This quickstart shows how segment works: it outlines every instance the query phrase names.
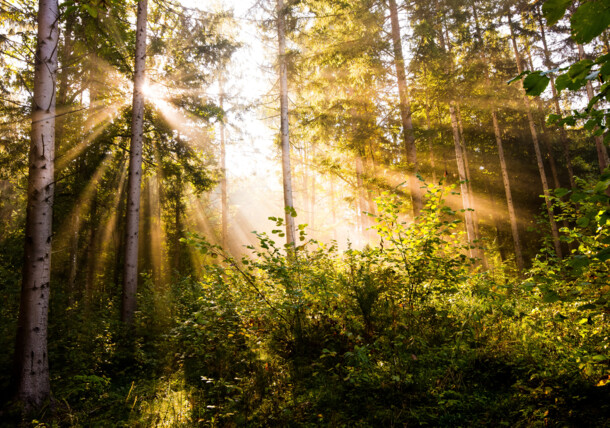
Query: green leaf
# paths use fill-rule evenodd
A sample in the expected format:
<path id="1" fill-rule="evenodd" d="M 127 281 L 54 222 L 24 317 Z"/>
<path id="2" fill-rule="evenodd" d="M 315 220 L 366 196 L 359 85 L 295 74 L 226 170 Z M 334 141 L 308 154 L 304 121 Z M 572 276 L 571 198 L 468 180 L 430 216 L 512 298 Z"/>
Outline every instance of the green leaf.
<path id="1" fill-rule="evenodd" d="M 600 74 L 604 76 L 610 76 L 610 60 L 609 60 L 605 62 L 600 69 Z"/>
<path id="2" fill-rule="evenodd" d="M 561 115 L 553 114 L 549 114 L 549 115 L 546 122 L 547 125 L 552 125 L 556 123 L 562 119 L 562 117 Z"/>
<path id="3" fill-rule="evenodd" d="M 596 193 L 605 192 L 606 190 L 610 185 L 610 179 L 605 179 L 607 180 L 602 180 L 597 183 L 594 189 L 594 190 Z"/>
<path id="4" fill-rule="evenodd" d="M 549 26 L 551 26 L 558 22 L 564 15 L 567 9 L 572 2 L 572 0 L 547 0 L 542 7 L 543 14 L 546 19 Z"/>
<path id="5" fill-rule="evenodd" d="M 590 119 L 584 124 L 583 128 L 590 131 L 594 129 L 597 124 L 597 121 L 594 119 Z"/>
<path id="6" fill-rule="evenodd" d="M 582 82 L 574 82 L 569 76 L 567 72 L 558 76 L 556 80 L 556 88 L 558 92 L 560 92 L 565 89 L 568 89 L 574 91 L 579 89 L 587 83 L 583 80 Z"/>
<path id="7" fill-rule="evenodd" d="M 527 94 L 531 96 L 539 96 L 547 87 L 550 81 L 550 78 L 544 75 L 539 72 L 533 72 L 528 75 L 523 81 L 523 86 Z"/>
<path id="8" fill-rule="evenodd" d="M 572 16 L 571 21 L 572 35 L 575 41 L 580 44 L 588 43 L 601 34 L 604 30 L 610 26 L 610 3 L 606 1 L 597 0 L 599 1 L 589 1 L 580 5 Z"/>
<path id="9" fill-rule="evenodd" d="M 556 197 L 561 198 L 562 198 L 568 194 L 569 192 L 570 194 L 570 190 L 565 188 L 556 188 L 554 192 Z"/>
<path id="10" fill-rule="evenodd" d="M 582 217 L 578 219 L 577 218 L 576 224 L 580 227 L 586 227 L 589 225 L 590 219 L 587 217 Z"/>
<path id="11" fill-rule="evenodd" d="M 553 291 L 549 291 L 544 295 L 543 300 L 543 302 L 546 303 L 554 303 L 560 300 L 560 296 L 555 292 Z"/>
<path id="12" fill-rule="evenodd" d="M 594 64 L 592 60 L 583 60 L 575 63 L 571 65 L 567 73 L 571 80 L 575 81 L 582 80 L 586 80 L 586 76 L 589 74 L 591 69 Z"/>
<path id="13" fill-rule="evenodd" d="M 610 260 L 610 248 L 606 248 L 598 253 L 595 257 L 601 261 L 601 262 L 605 262 L 609 260 Z"/>
<path id="14" fill-rule="evenodd" d="M 89 13 L 91 17 L 96 18 L 97 18 L 98 14 L 98 12 L 97 8 L 87 5 L 83 5 L 82 7 Z"/>

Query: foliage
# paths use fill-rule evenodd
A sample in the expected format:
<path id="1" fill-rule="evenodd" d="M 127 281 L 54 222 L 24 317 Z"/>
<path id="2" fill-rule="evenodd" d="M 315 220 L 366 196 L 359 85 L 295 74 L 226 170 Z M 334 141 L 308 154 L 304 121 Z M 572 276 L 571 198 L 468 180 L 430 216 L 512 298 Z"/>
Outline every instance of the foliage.
<path id="1" fill-rule="evenodd" d="M 584 123 L 584 128 L 596 136 L 604 135 L 610 115 L 607 109 L 596 107 L 599 103 L 610 100 L 610 52 L 603 55 L 598 55 L 592 59 L 582 59 L 566 67 L 552 69 L 545 71 L 525 71 L 510 81 L 518 80 L 524 77 L 523 84 L 527 94 L 533 96 L 538 96 L 546 89 L 550 81 L 549 75 L 559 73 L 556 78 L 556 88 L 559 93 L 564 90 L 577 91 L 591 82 L 599 81 L 600 87 L 585 109 L 563 117 L 557 114 L 551 114 L 548 118 L 548 124 L 567 125 L 573 126 L 580 122 Z M 580 2 L 570 17 L 570 26 L 573 40 L 579 44 L 588 43 L 600 35 L 610 27 L 610 6 L 602 1 L 591 0 Z M 558 22 L 564 15 L 567 9 L 573 2 L 569 0 L 547 0 L 543 6 L 543 12 L 549 26 Z"/>

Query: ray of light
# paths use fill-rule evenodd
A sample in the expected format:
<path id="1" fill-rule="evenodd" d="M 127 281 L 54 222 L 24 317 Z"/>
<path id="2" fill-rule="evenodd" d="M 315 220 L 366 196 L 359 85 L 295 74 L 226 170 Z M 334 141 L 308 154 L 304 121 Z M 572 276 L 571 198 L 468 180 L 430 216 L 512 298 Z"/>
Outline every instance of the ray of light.
<path id="1" fill-rule="evenodd" d="M 123 100 L 123 102 L 114 104 L 101 108 L 87 120 L 85 129 L 87 134 L 81 141 L 60 156 L 58 156 L 56 166 L 57 170 L 61 170 L 85 151 L 96 138 L 100 136 L 103 131 L 110 125 L 111 119 L 117 117 L 118 113 L 128 104 L 128 100 Z"/>
<path id="2" fill-rule="evenodd" d="M 57 234 L 57 241 L 61 242 L 65 242 L 69 234 L 73 233 L 74 224 L 73 220 L 80 217 L 89 211 L 93 196 L 97 189 L 99 182 L 110 165 L 112 160 L 116 153 L 106 156 L 100 164 L 81 193 L 70 213 L 66 217 L 59 227 Z"/>

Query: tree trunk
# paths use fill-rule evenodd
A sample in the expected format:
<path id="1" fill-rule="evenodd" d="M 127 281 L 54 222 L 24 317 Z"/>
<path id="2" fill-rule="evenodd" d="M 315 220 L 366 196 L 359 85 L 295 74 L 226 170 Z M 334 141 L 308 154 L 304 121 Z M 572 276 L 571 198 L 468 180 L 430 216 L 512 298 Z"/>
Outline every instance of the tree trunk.
<path id="1" fill-rule="evenodd" d="M 289 132 L 289 117 L 288 94 L 287 71 L 285 29 L 285 10 L 283 0 L 277 0 L 277 24 L 279 51 L 280 96 L 280 126 L 281 140 L 282 162 L 283 184 L 285 214 L 286 230 L 286 240 L 288 245 L 295 245 L 295 224 L 293 214 L 294 210 L 292 180 L 291 174 Z"/>
<path id="2" fill-rule="evenodd" d="M 428 135 L 430 168 L 432 173 L 432 177 L 433 183 L 437 183 L 436 171 L 435 166 L 434 148 L 433 139 L 430 133 L 432 129 L 431 125 L 430 110 L 430 106 L 426 90 L 426 102 L 425 106 L 426 122 L 426 131 L 430 134 Z"/>
<path id="3" fill-rule="evenodd" d="M 457 164 L 463 205 L 464 206 L 465 222 L 468 242 L 470 246 L 474 246 L 475 236 L 474 225 L 470 208 L 470 196 L 467 181 L 463 156 L 460 143 L 460 138 L 455 104 L 452 100 L 449 107 L 455 150 Z M 471 257 L 475 257 L 475 252 L 473 248 L 471 248 L 470 253 Z"/>
<path id="4" fill-rule="evenodd" d="M 330 177 L 331 209 L 332 220 L 333 238 L 336 242 L 338 239 L 338 234 L 337 230 L 338 226 L 336 216 L 335 185 L 334 187 L 335 178 L 331 171 Z"/>
<path id="5" fill-rule="evenodd" d="M 469 196 L 468 200 L 469 206 L 473 211 L 471 212 L 474 231 L 474 237 L 477 241 L 481 239 L 481 236 L 479 228 L 479 220 L 475 202 L 470 171 L 468 155 L 465 140 L 461 118 L 460 105 L 458 102 L 456 106 L 456 111 L 460 136 L 460 145 L 462 153 Z M 476 257 L 480 259 L 484 268 L 487 269 L 488 265 L 485 253 L 482 249 L 478 248 L 475 251 Z"/>
<path id="6" fill-rule="evenodd" d="M 603 136 L 594 136 L 598 157 L 600 171 L 603 172 L 607 168 L 609 164 L 608 154 L 603 140 Z M 586 87 L 587 95 L 589 102 L 594 98 L 594 94 L 592 84 L 590 80 L 587 80 Z M 580 44 L 578 45 L 579 57 L 581 61 L 585 59 L 584 47 Z"/>
<path id="7" fill-rule="evenodd" d="M 24 404 L 26 410 L 38 410 L 50 397 L 50 386 L 47 347 L 47 334 L 50 281 L 52 228 L 52 213 L 54 193 L 55 109 L 55 92 L 58 63 L 57 50 L 59 35 L 59 13 L 57 0 L 40 0 L 37 18 L 37 46 L 35 58 L 34 90 L 28 184 L 25 233 L 24 261 L 15 353 L 16 398 Z"/>
<path id="8" fill-rule="evenodd" d="M 131 328 L 133 326 L 136 307 L 136 299 L 138 271 L 139 221 L 142 166 L 143 128 L 144 114 L 144 97 L 143 88 L 145 81 L 146 51 L 147 0 L 139 0 L 137 12 L 135 64 L 132 121 L 127 198 L 126 226 L 125 241 L 125 257 L 121 317 L 122 322 Z"/>
<path id="9" fill-rule="evenodd" d="M 567 133 L 563 125 L 560 129 L 560 138 L 570 182 L 571 189 L 575 187 L 574 175 L 571 158 Z M 550 54 L 547 43 L 545 29 L 542 19 L 542 15 L 538 9 L 538 18 L 545 62 L 545 66 L 549 68 L 552 67 L 552 63 Z M 555 83 L 555 79 L 553 75 L 550 75 L 550 83 L 555 114 L 562 115 L 562 114 L 559 102 L 559 98 Z"/>
<path id="10" fill-rule="evenodd" d="M 524 268 L 524 263 L 518 228 L 517 218 L 515 212 L 510 183 L 506 162 L 503 149 L 503 145 L 499 126 L 496 111 L 492 109 L 492 116 L 493 124 L 501 167 L 501 171 L 506 195 L 509 217 L 515 252 L 515 259 L 518 271 L 522 271 Z"/>
<path id="11" fill-rule="evenodd" d="M 98 255 L 97 246 L 98 234 L 97 232 L 99 219 L 98 218 L 98 208 L 97 197 L 98 191 L 96 182 L 91 199 L 92 199 L 90 213 L 90 228 L 89 243 L 87 247 L 87 273 L 84 292 L 85 306 L 88 308 L 92 301 L 93 292 L 95 283 L 95 278 L 97 271 L 97 259 Z"/>
<path id="12" fill-rule="evenodd" d="M 358 209 L 360 221 L 360 232 L 362 237 L 365 236 L 368 225 L 366 211 L 366 199 L 364 195 L 365 190 L 363 177 L 364 171 L 362 158 L 359 154 L 356 159 L 356 167 L 357 189 L 356 188 L 358 203 Z"/>
<path id="13" fill-rule="evenodd" d="M 520 273 L 524 268 L 524 262 L 521 244 L 518 229 L 517 218 L 515 212 L 510 183 L 504 152 L 500 129 L 497 117 L 497 113 L 493 105 L 491 110 L 492 118 L 492 122 L 499 156 L 501 171 L 506 197 L 510 223 L 514 246 L 516 266 Z M 475 19 L 476 30 L 479 46 L 483 47 L 484 45 L 478 19 L 477 10 L 473 2 L 473 15 Z M 496 235 L 499 240 L 499 228 L 496 218 L 493 213 L 495 205 L 495 201 L 492 192 L 488 192 L 492 203 L 492 214 L 496 231 Z M 490 85 L 489 72 L 487 66 L 485 69 L 485 78 L 488 85 Z M 487 64 L 487 56 L 485 50 L 482 50 L 482 59 L 484 64 Z M 499 243 L 501 257 L 503 259 L 501 242 Z"/>
<path id="14" fill-rule="evenodd" d="M 422 208 L 423 204 L 419 180 L 417 177 L 418 169 L 417 155 L 411 115 L 411 107 L 407 88 L 407 84 L 405 70 L 405 64 L 402 47 L 401 36 L 401 32 L 398 17 L 397 6 L 395 0 L 389 0 L 394 58 L 394 63 L 396 71 L 399 91 L 400 109 L 403 134 L 403 138 L 408 165 L 409 179 L 413 210 L 414 217 L 418 216 Z"/>
<path id="15" fill-rule="evenodd" d="M 554 247 L 558 257 L 562 259 L 562 253 L 559 236 L 558 228 L 555 220 L 551 202 L 549 188 L 542 156 L 539 145 L 537 132 L 535 126 L 531 110 L 529 99 L 523 90 L 522 94 L 525 106 L 534 148 L 539 172 L 543 189 L 545 203 L 549 217 Z M 517 66 L 519 74 L 523 72 L 523 68 L 509 13 L 508 20 L 510 33 Z"/>
<path id="16" fill-rule="evenodd" d="M 225 117 L 224 115 L 220 125 L 221 173 L 221 236 L 223 248 L 227 249 L 228 237 L 228 201 L 227 186 L 226 163 L 226 153 L 225 130 Z M 223 83 L 225 79 L 221 78 L 220 81 L 220 108 L 224 111 L 224 98 L 225 96 Z"/>

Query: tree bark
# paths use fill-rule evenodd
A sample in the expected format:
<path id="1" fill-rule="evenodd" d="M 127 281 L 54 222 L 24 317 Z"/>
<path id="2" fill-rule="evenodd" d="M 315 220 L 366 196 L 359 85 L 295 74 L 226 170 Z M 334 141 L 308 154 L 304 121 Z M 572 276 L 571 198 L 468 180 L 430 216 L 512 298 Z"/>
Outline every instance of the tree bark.
<path id="1" fill-rule="evenodd" d="M 510 183 L 503 147 L 503 144 L 495 106 L 492 106 L 491 112 L 492 118 L 492 123 L 497 146 L 500 163 L 501 171 L 506 197 L 510 223 L 514 246 L 516 266 L 520 272 L 524 269 L 524 262 L 521 244 L 519 235 L 517 218 L 515 212 Z M 484 45 L 478 19 L 478 15 L 476 7 L 473 2 L 473 13 L 479 46 L 483 47 Z M 489 71 L 486 66 L 485 71 L 486 84 L 490 85 Z M 486 51 L 482 49 L 482 59 L 484 64 L 487 64 L 487 58 Z M 499 236 L 499 228 L 496 219 L 494 215 L 494 222 L 496 230 L 496 236 Z M 495 204 L 492 192 L 489 192 L 492 203 L 492 208 Z M 501 258 L 503 258 L 501 249 L 502 247 L 499 242 L 500 248 Z"/>
<path id="2" fill-rule="evenodd" d="M 469 197 L 468 198 L 469 206 L 473 211 L 471 212 L 474 231 L 474 239 L 478 241 L 481 237 L 479 226 L 479 221 L 478 214 L 475 203 L 469 164 L 468 154 L 466 146 L 462 123 L 461 119 L 460 104 L 457 102 L 456 109 L 460 139 L 460 144 L 464 165 L 465 175 L 467 183 Z M 475 250 L 476 257 L 480 259 L 484 268 L 487 269 L 488 265 L 485 253 L 480 247 Z"/>
<path id="3" fill-rule="evenodd" d="M 226 158 L 225 124 L 225 117 L 224 115 L 220 125 L 221 173 L 221 236 L 223 248 L 227 249 L 228 239 L 228 195 L 227 191 Z M 225 96 L 224 89 L 224 79 L 220 78 L 220 108 L 224 111 L 224 100 Z"/>
<path id="4" fill-rule="evenodd" d="M 23 272 L 15 354 L 16 398 L 22 402 L 28 411 L 39 409 L 50 397 L 50 387 L 47 344 L 48 310 L 49 305 L 52 228 L 52 213 L 54 194 L 54 178 L 56 78 L 58 65 L 57 52 L 59 36 L 59 13 L 57 0 L 40 0 L 37 18 L 37 45 L 35 58 L 34 89 L 27 200 Z"/>
<path id="5" fill-rule="evenodd" d="M 496 111 L 492 109 L 492 118 L 495 136 L 497 145 L 501 168 L 501 172 L 505 191 L 510 222 L 515 252 L 515 258 L 517 269 L 521 272 L 524 268 L 524 263 L 522 249 L 519 235 L 517 219 L 515 212 L 510 183 L 503 147 L 503 145 Z"/>
<path id="6" fill-rule="evenodd" d="M 461 148 L 460 139 L 457 116 L 455 106 L 455 102 L 451 101 L 449 107 L 455 150 L 457 164 L 460 183 L 460 187 L 465 214 L 465 223 L 468 242 L 471 247 L 473 247 L 476 238 L 474 229 L 474 225 L 470 208 L 470 197 L 465 169 L 463 156 Z M 475 257 L 475 253 L 474 248 L 470 248 L 470 253 L 471 257 Z"/>
<path id="7" fill-rule="evenodd" d="M 572 164 L 567 133 L 564 127 L 560 127 L 560 138 L 570 182 L 571 188 L 575 188 L 574 174 Z M 538 9 L 538 18 L 545 62 L 545 67 L 550 67 L 553 65 L 547 43 L 545 28 L 542 19 L 542 15 Z M 550 83 L 555 114 L 562 115 L 562 114 L 559 102 L 559 98 L 555 83 L 555 79 L 552 74 L 550 77 Z"/>
<path id="8" fill-rule="evenodd" d="M 523 100 L 525 106 L 531 135 L 536 157 L 539 172 L 543 189 L 545 203 L 549 217 L 550 224 L 554 247 L 558 257 L 562 259 L 562 253 L 559 236 L 558 228 L 555 220 L 550 197 L 550 193 L 542 156 L 538 140 L 538 137 L 531 110 L 529 99 L 523 90 L 522 92 Z M 508 20 L 511 40 L 515 56 L 516 63 L 519 73 L 523 73 L 523 67 L 509 13 Z"/>
<path id="9" fill-rule="evenodd" d="M 127 195 L 127 204 L 125 242 L 125 257 L 121 317 L 122 322 L 129 328 L 133 327 L 136 307 L 136 298 L 138 275 L 138 257 L 141 183 L 142 167 L 143 129 L 144 113 L 144 98 L 143 87 L 145 82 L 147 19 L 147 0 L 139 0 L 137 12 L 135 63 L 130 153 Z"/>
<path id="10" fill-rule="evenodd" d="M 405 151 L 407 157 L 410 189 L 413 207 L 413 211 L 414 217 L 418 216 L 422 208 L 423 204 L 419 180 L 417 177 L 418 171 L 417 150 L 416 152 L 415 139 L 411 115 L 411 107 L 408 93 L 405 69 L 405 64 L 401 39 L 401 31 L 398 16 L 397 5 L 395 0 L 389 0 L 390 13 L 394 56 L 394 63 L 396 71 L 399 91 L 400 109 Z"/>
<path id="11" fill-rule="evenodd" d="M 280 95 L 280 125 L 282 160 L 283 186 L 286 230 L 286 240 L 288 245 L 295 246 L 295 221 L 292 215 L 294 211 L 292 180 L 290 158 L 289 125 L 288 87 L 287 80 L 286 44 L 285 27 L 285 10 L 283 0 L 277 0 L 277 24 L 279 52 Z"/>

